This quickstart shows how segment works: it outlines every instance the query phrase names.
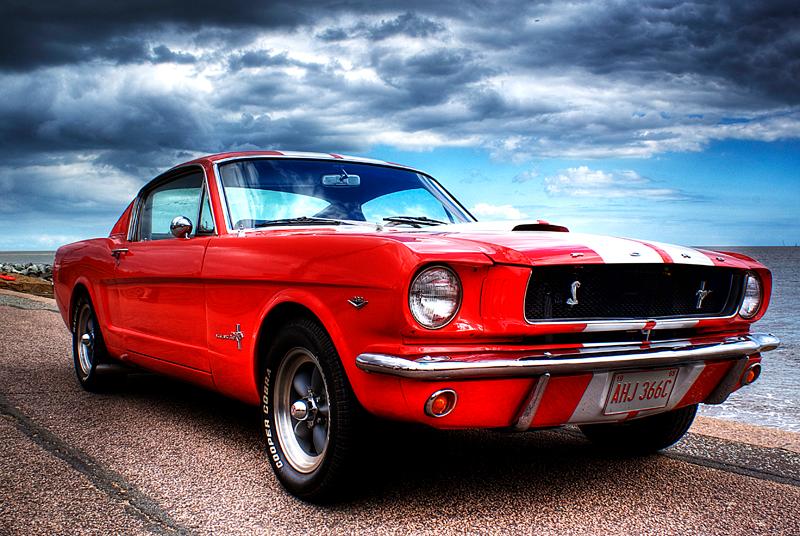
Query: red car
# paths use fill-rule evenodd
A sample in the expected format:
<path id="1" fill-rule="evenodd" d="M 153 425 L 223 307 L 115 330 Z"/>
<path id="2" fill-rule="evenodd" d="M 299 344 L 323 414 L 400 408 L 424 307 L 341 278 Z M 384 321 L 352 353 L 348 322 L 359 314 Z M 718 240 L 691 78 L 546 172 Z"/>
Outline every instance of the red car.
<path id="1" fill-rule="evenodd" d="M 266 151 L 210 155 L 172 168 L 145 185 L 107 236 L 60 247 L 54 265 L 55 294 L 62 316 L 72 332 L 75 371 L 82 386 L 90 391 L 101 387 L 109 368 L 117 361 L 180 378 L 261 407 L 268 456 L 278 478 L 289 491 L 306 500 L 323 500 L 344 483 L 362 410 L 381 418 L 422 423 L 439 428 L 486 428 L 525 430 L 575 424 L 594 442 L 620 452 L 642 453 L 665 448 L 681 438 L 692 422 L 699 403 L 718 404 L 760 375 L 761 353 L 780 344 L 771 334 L 750 333 L 750 325 L 764 315 L 772 288 L 769 270 L 745 255 L 701 250 L 653 242 L 578 234 L 544 221 L 481 223 L 432 177 L 418 170 L 391 163 L 339 155 Z"/>

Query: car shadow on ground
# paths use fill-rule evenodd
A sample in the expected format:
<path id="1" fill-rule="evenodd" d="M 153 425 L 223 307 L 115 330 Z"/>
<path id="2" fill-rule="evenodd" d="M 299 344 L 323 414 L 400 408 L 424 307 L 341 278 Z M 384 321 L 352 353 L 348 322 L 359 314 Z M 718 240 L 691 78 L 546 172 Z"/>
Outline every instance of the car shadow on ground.
<path id="1" fill-rule="evenodd" d="M 546 430 L 521 433 L 484 430 L 441 431 L 424 426 L 367 419 L 363 424 L 357 455 L 359 461 L 349 482 L 349 490 L 327 508 L 365 508 L 383 504 L 403 505 L 444 499 L 449 505 L 456 500 L 500 494 L 506 500 L 515 497 L 529 501 L 536 496 L 544 502 L 550 497 L 635 485 L 637 474 L 645 473 L 652 479 L 659 456 L 624 459 L 597 450 L 574 428 Z M 241 442 L 242 451 L 264 448 L 259 426 L 260 410 L 201 388 L 161 376 L 149 374 L 131 374 L 101 396 L 120 398 L 171 415 L 179 413 L 196 428 L 228 442 L 232 437 Z M 264 462 L 264 478 L 273 479 L 265 455 Z"/>

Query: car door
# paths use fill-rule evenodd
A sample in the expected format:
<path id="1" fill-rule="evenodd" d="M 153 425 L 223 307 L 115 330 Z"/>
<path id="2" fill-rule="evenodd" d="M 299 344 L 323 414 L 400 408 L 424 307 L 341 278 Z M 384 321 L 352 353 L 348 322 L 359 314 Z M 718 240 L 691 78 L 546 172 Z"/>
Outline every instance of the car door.
<path id="1" fill-rule="evenodd" d="M 214 231 L 204 171 L 201 167 L 194 166 L 171 173 L 162 180 L 156 181 L 139 195 L 134 228 L 127 242 L 118 255 L 116 270 L 116 281 L 118 286 L 120 325 L 124 331 L 124 342 L 128 352 L 205 372 L 210 371 L 207 353 L 205 291 L 201 276 L 203 260 L 208 243 Z M 175 217 L 189 218 L 193 228 L 186 238 L 178 238 L 171 233 L 170 225 Z"/>

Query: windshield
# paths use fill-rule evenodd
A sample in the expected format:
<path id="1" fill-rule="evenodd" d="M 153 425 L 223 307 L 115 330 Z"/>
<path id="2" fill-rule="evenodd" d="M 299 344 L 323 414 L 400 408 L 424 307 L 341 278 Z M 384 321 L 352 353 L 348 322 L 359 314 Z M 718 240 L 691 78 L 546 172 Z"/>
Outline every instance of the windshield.
<path id="1" fill-rule="evenodd" d="M 220 164 L 219 170 L 232 228 L 241 229 L 280 224 L 324 224 L 327 220 L 339 222 L 371 222 L 386 225 L 409 225 L 413 227 L 474 221 L 470 214 L 454 200 L 431 178 L 412 171 L 376 165 L 319 160 L 261 159 L 246 159 Z"/>

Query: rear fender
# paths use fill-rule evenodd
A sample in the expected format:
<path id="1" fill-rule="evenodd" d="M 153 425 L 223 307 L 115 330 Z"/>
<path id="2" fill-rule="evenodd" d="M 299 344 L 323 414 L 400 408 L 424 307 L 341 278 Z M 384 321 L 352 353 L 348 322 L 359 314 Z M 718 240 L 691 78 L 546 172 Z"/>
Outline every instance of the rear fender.
<path id="1" fill-rule="evenodd" d="M 105 326 L 101 319 L 104 315 L 99 311 L 97 306 L 96 291 L 89 280 L 84 276 L 79 276 L 71 286 L 71 292 L 68 309 L 62 313 L 71 332 L 73 328 L 75 307 L 78 297 L 83 293 L 88 294 L 90 300 L 95 310 L 95 314 L 101 325 L 101 331 Z"/>

